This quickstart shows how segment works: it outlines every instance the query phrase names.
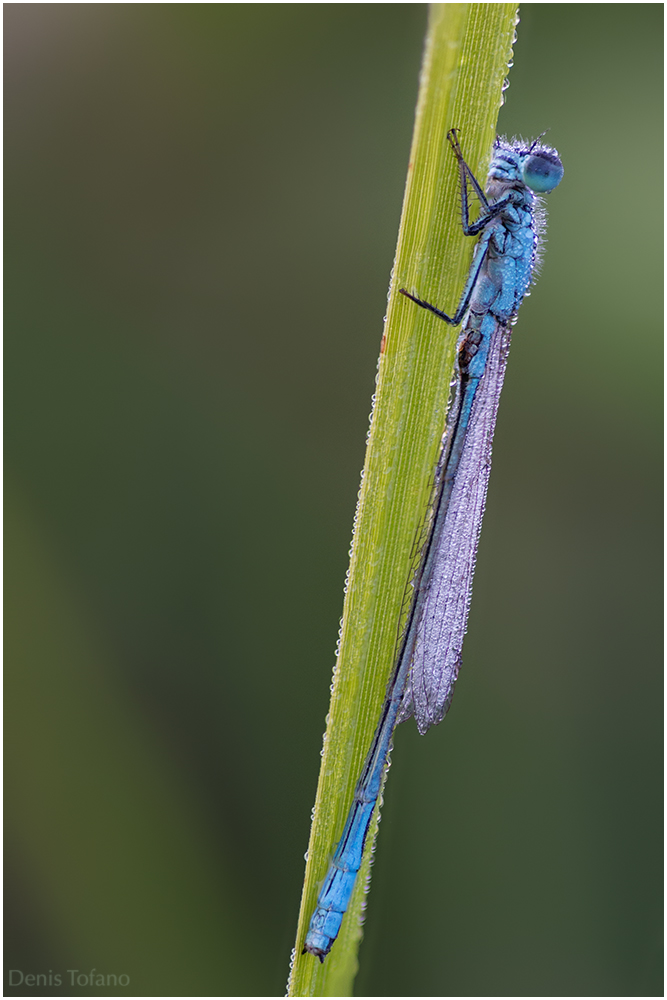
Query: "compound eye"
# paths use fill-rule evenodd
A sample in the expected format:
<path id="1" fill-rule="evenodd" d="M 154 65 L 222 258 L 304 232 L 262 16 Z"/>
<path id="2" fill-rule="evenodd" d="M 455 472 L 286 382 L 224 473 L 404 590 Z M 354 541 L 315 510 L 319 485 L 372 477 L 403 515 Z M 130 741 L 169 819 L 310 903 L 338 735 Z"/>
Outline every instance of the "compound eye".
<path id="1" fill-rule="evenodd" d="M 524 162 L 522 168 L 524 183 L 536 193 L 547 193 L 553 190 L 560 182 L 564 173 L 561 161 L 554 153 L 549 156 L 537 154 L 528 157 Z"/>

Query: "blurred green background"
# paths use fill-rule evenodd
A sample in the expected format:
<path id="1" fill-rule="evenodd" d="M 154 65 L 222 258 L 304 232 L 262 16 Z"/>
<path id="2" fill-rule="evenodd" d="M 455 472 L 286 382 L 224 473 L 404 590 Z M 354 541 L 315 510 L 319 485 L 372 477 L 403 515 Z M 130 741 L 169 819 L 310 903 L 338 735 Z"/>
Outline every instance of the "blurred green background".
<path id="1" fill-rule="evenodd" d="M 5 995 L 282 995 L 295 929 L 354 511 L 407 162 L 427 11 L 424 5 L 5 4 L 6 187 L 7 969 L 64 976 L 62 988 L 5 987 Z M 526 4 L 499 130 L 533 137 L 547 128 L 565 163 L 565 181 L 549 200 L 551 220 L 544 273 L 516 328 L 494 453 L 494 467 L 463 669 L 448 722 L 421 740 L 411 722 L 397 732 L 356 984 L 357 995 L 661 996 L 661 797 L 660 482 L 661 302 L 662 4 Z M 129 975 L 129 990 L 70 985 L 69 968 L 87 974 Z"/>

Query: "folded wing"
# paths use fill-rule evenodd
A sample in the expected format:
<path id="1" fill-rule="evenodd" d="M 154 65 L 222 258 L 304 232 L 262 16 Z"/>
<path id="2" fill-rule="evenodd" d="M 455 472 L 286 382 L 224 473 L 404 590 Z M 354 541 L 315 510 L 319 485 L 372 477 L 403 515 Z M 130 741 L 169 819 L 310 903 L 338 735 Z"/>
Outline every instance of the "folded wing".
<path id="1" fill-rule="evenodd" d="M 467 384 L 474 395 L 456 474 L 448 499 L 444 496 L 435 517 L 432 540 L 420 582 L 412 627 L 415 631 L 412 664 L 402 704 L 399 722 L 414 714 L 420 734 L 442 720 L 449 707 L 458 674 L 472 591 L 472 583 L 490 472 L 493 435 L 510 342 L 510 328 L 497 323 L 491 338 L 484 376 L 475 384 Z"/>

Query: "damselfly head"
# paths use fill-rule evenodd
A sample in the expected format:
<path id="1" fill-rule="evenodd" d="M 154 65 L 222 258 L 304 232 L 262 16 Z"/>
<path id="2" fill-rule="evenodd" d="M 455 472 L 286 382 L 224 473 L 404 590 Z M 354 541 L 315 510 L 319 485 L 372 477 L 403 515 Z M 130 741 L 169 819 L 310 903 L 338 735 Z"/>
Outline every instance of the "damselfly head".
<path id="1" fill-rule="evenodd" d="M 556 150 L 541 143 L 542 135 L 530 143 L 520 138 L 508 140 L 501 137 L 496 138 L 493 157 L 489 171 L 489 182 L 494 181 L 513 187 L 524 185 L 537 194 L 544 194 L 553 190 L 560 182 L 564 173 L 561 161 Z M 495 196 L 499 197 L 499 190 L 495 190 Z"/>

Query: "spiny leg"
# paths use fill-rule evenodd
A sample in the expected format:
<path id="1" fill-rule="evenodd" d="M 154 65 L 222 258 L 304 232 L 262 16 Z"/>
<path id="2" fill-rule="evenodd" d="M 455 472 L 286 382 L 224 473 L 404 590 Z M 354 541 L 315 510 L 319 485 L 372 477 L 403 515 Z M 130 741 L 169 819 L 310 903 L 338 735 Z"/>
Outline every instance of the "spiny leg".
<path id="1" fill-rule="evenodd" d="M 447 138 L 451 145 L 459 166 L 461 193 L 461 218 L 464 235 L 475 235 L 482 231 L 489 223 L 499 215 L 511 200 L 510 192 L 494 204 L 489 203 L 483 190 L 463 157 L 458 140 L 457 129 L 450 129 L 447 134 Z M 469 214 L 469 206 L 467 184 L 469 179 L 483 209 L 482 214 L 474 223 L 470 223 Z"/>
<path id="2" fill-rule="evenodd" d="M 470 271 L 458 306 L 455 313 L 451 316 L 429 303 L 412 294 L 403 288 L 399 289 L 400 293 L 421 307 L 433 313 L 450 325 L 455 326 L 460 324 L 468 308 L 472 294 L 488 250 L 488 241 L 483 244 L 480 242 L 477 254 L 477 258 L 473 263 Z"/>

